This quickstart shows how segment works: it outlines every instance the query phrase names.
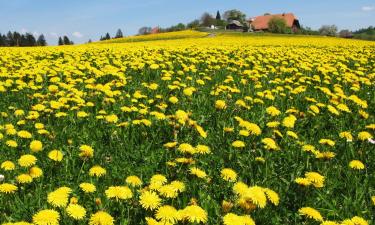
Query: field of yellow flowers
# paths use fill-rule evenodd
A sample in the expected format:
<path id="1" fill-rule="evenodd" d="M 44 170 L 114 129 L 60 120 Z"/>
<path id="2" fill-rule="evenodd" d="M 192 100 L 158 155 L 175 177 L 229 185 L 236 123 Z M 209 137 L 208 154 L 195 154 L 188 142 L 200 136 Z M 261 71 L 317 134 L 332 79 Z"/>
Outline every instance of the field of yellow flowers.
<path id="1" fill-rule="evenodd" d="M 243 225 L 264 224 L 359 225 L 374 224 L 375 216 L 375 44 L 370 42 L 318 37 L 303 37 L 227 35 L 218 36 L 115 44 L 95 44 L 59 47 L 0 48 L 0 225 L 37 225 L 75 224 L 104 225 L 137 225 L 206 224 Z"/>

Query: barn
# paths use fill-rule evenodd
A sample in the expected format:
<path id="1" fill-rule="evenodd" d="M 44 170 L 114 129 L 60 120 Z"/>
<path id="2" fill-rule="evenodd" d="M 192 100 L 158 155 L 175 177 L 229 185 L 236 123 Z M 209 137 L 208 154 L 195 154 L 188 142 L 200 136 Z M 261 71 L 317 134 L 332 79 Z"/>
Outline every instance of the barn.
<path id="1" fill-rule="evenodd" d="M 269 21 L 273 18 L 277 18 L 284 19 L 288 28 L 291 28 L 294 33 L 300 29 L 300 25 L 299 21 L 293 13 L 284 13 L 282 14 L 276 14 L 270 15 L 272 14 L 266 14 L 262 16 L 258 16 L 253 18 L 249 21 L 249 23 L 254 31 L 268 31 L 269 27 L 268 26 Z"/>
<path id="2" fill-rule="evenodd" d="M 236 20 L 232 20 L 231 22 L 227 24 L 226 29 L 229 30 L 243 30 L 243 26 L 244 27 L 242 23 Z"/>

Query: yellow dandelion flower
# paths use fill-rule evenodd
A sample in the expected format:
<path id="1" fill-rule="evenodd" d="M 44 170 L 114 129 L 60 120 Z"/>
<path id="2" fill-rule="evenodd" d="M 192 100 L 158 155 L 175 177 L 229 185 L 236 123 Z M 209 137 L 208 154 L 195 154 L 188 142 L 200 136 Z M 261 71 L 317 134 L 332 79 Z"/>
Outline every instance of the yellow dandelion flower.
<path id="1" fill-rule="evenodd" d="M 6 145 L 10 147 L 14 148 L 18 147 L 18 145 L 16 141 L 12 140 L 8 140 L 7 142 L 6 140 Z"/>
<path id="2" fill-rule="evenodd" d="M 58 162 L 62 161 L 63 157 L 63 153 L 61 151 L 57 150 L 53 150 L 48 153 L 48 157 L 52 160 Z"/>
<path id="3" fill-rule="evenodd" d="M 57 211 L 48 209 L 44 210 L 42 210 L 37 213 L 33 215 L 33 223 L 36 225 L 59 225 L 60 215 Z"/>
<path id="4" fill-rule="evenodd" d="M 6 171 L 11 171 L 15 169 L 15 164 L 13 162 L 9 161 L 5 161 L 1 164 L 0 168 Z"/>
<path id="5" fill-rule="evenodd" d="M 294 128 L 295 124 L 295 123 L 297 119 L 294 115 L 289 115 L 288 117 L 284 118 L 282 123 L 283 125 L 284 126 L 288 128 Z"/>
<path id="6" fill-rule="evenodd" d="M 96 188 L 94 184 L 88 183 L 81 183 L 79 186 L 83 192 L 88 193 L 92 193 L 96 191 Z"/>
<path id="7" fill-rule="evenodd" d="M 198 178 L 202 178 L 203 179 L 207 177 L 207 174 L 202 170 L 196 167 L 192 167 L 191 169 L 190 167 L 190 174 L 197 176 Z"/>
<path id="8" fill-rule="evenodd" d="M 66 209 L 68 216 L 76 220 L 81 220 L 85 218 L 86 214 L 86 209 L 83 207 L 77 204 L 69 204 Z"/>
<path id="9" fill-rule="evenodd" d="M 17 191 L 18 189 L 18 187 L 12 184 L 7 183 L 3 183 L 1 184 L 0 185 L 0 193 L 11 194 Z"/>
<path id="10" fill-rule="evenodd" d="M 91 176 L 93 176 L 100 177 L 106 174 L 106 170 L 102 167 L 98 165 L 95 166 L 94 165 L 91 169 L 90 167 L 89 174 Z"/>
<path id="11" fill-rule="evenodd" d="M 142 185 L 142 181 L 139 177 L 135 176 L 128 176 L 125 181 L 127 184 L 133 186 L 133 187 L 140 186 Z"/>
<path id="12" fill-rule="evenodd" d="M 179 145 L 178 149 L 181 153 L 185 153 L 194 154 L 196 153 L 196 149 L 191 145 L 187 143 L 183 143 Z"/>
<path id="13" fill-rule="evenodd" d="M 238 215 L 231 213 L 227 213 L 223 218 L 224 225 L 255 225 L 255 223 L 251 217 L 247 215 L 242 216 L 238 216 Z"/>
<path id="14" fill-rule="evenodd" d="M 155 217 L 163 223 L 167 222 L 173 224 L 179 220 L 180 216 L 178 211 L 172 206 L 168 205 L 164 205 L 164 206 L 159 207 L 156 213 Z"/>
<path id="15" fill-rule="evenodd" d="M 141 205 L 144 209 L 148 209 L 153 210 L 157 209 L 161 204 L 161 199 L 155 192 L 151 191 L 146 191 L 142 193 L 139 198 L 140 199 L 139 201 Z"/>
<path id="16" fill-rule="evenodd" d="M 263 208 L 266 206 L 267 200 L 266 194 L 262 188 L 258 186 L 253 186 L 251 187 L 250 187 L 245 191 L 241 197 L 251 200 L 254 204 L 261 208 Z"/>
<path id="17" fill-rule="evenodd" d="M 358 139 L 362 141 L 363 141 L 373 138 L 373 136 L 369 133 L 365 131 L 363 131 L 358 134 Z"/>
<path id="18" fill-rule="evenodd" d="M 244 148 L 245 147 L 245 143 L 243 141 L 237 140 L 233 142 L 232 145 L 233 147 L 238 148 Z"/>
<path id="19" fill-rule="evenodd" d="M 314 187 L 320 188 L 324 186 L 325 177 L 316 172 L 307 172 L 306 171 L 305 176 L 311 183 Z"/>
<path id="20" fill-rule="evenodd" d="M 183 218 L 183 219 L 187 220 L 191 223 L 206 223 L 207 221 L 207 212 L 199 206 L 195 205 L 191 205 L 186 207 L 182 210 L 181 214 Z"/>
<path id="21" fill-rule="evenodd" d="M 211 153 L 211 151 L 210 147 L 205 145 L 200 145 L 200 144 L 196 146 L 195 149 L 197 153 L 202 154 L 207 154 Z"/>
<path id="22" fill-rule="evenodd" d="M 298 210 L 299 214 L 307 217 L 308 218 L 313 219 L 317 221 L 321 222 L 323 221 L 323 217 L 321 216 L 320 212 L 313 208 L 309 207 L 303 207 Z"/>
<path id="23" fill-rule="evenodd" d="M 124 186 L 110 186 L 105 192 L 106 196 L 110 199 L 113 198 L 116 200 L 124 200 L 129 199 L 133 197 L 133 193 L 132 192 L 128 187 Z"/>
<path id="24" fill-rule="evenodd" d="M 16 178 L 17 182 L 21 184 L 25 184 L 30 183 L 34 180 L 33 179 L 29 174 L 20 174 L 22 175 L 18 175 Z"/>
<path id="25" fill-rule="evenodd" d="M 266 188 L 263 189 L 266 195 L 270 202 L 276 206 L 279 204 L 279 195 L 274 191 L 270 189 Z"/>
<path id="26" fill-rule="evenodd" d="M 365 166 L 361 161 L 357 160 L 353 160 L 349 163 L 349 167 L 353 169 L 360 170 L 366 169 L 365 168 Z"/>
<path id="27" fill-rule="evenodd" d="M 22 138 L 28 139 L 32 138 L 32 134 L 29 132 L 24 130 L 20 130 L 22 131 L 17 132 L 17 135 Z"/>
<path id="28" fill-rule="evenodd" d="M 325 144 L 330 146 L 334 146 L 335 144 L 335 142 L 329 139 L 320 139 L 319 142 L 321 144 Z"/>
<path id="29" fill-rule="evenodd" d="M 81 145 L 79 149 L 80 149 L 80 153 L 79 156 L 83 158 L 92 158 L 94 155 L 94 151 L 92 147 L 87 145 Z"/>
<path id="30" fill-rule="evenodd" d="M 33 152 L 37 152 L 42 151 L 43 147 L 43 145 L 41 141 L 37 140 L 33 140 L 30 144 L 30 146 L 29 146 L 31 151 Z"/>
<path id="31" fill-rule="evenodd" d="M 279 146 L 276 143 L 272 138 L 265 138 L 260 141 L 264 144 L 266 149 L 273 150 L 280 150 Z"/>
<path id="32" fill-rule="evenodd" d="M 61 187 L 50 193 L 47 196 L 47 202 L 49 203 L 55 207 L 66 207 L 67 203 L 68 205 L 69 195 L 72 191 L 70 188 L 66 187 Z"/>
<path id="33" fill-rule="evenodd" d="M 91 216 L 89 221 L 89 225 L 114 225 L 114 219 L 111 215 L 106 212 L 102 211 L 98 211 L 100 212 L 97 212 Z"/>
<path id="34" fill-rule="evenodd" d="M 267 108 L 266 109 L 267 114 L 268 114 L 272 116 L 277 116 L 281 114 L 281 113 L 276 107 L 272 106 L 271 106 Z"/>
<path id="35" fill-rule="evenodd" d="M 233 170 L 229 168 L 225 168 L 221 170 L 221 177 L 225 180 L 231 182 L 235 182 L 237 179 L 237 173 Z"/>
<path id="36" fill-rule="evenodd" d="M 215 108 L 221 110 L 225 109 L 226 107 L 226 102 L 223 100 L 217 100 L 215 103 Z"/>
<path id="37" fill-rule="evenodd" d="M 169 143 L 165 143 L 163 146 L 167 148 L 173 148 L 179 143 L 177 142 L 167 142 Z"/>
<path id="38" fill-rule="evenodd" d="M 42 176 L 43 174 L 43 173 L 42 169 L 36 166 L 32 167 L 29 170 L 29 175 L 33 178 L 38 178 Z"/>
<path id="39" fill-rule="evenodd" d="M 171 102 L 173 104 L 179 103 L 177 102 L 179 101 L 177 97 L 173 96 L 172 96 L 168 99 L 170 103 Z"/>
<path id="40" fill-rule="evenodd" d="M 27 154 L 28 155 L 22 155 L 18 160 L 18 164 L 22 167 L 29 167 L 35 165 L 35 164 L 37 160 L 37 158 L 35 156 Z"/>

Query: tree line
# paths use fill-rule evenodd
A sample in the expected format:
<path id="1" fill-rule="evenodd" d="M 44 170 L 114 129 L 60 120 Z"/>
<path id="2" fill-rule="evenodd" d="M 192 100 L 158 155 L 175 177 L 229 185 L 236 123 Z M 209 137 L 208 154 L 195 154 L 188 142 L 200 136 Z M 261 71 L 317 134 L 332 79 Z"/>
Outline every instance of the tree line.
<path id="1" fill-rule="evenodd" d="M 58 39 L 58 44 L 59 46 L 64 45 L 74 45 L 74 42 L 72 41 L 65 35 L 66 36 L 60 37 Z"/>
<path id="2" fill-rule="evenodd" d="M 36 39 L 33 34 L 29 33 L 22 34 L 18 32 L 14 31 L 14 32 L 9 31 L 7 34 L 1 34 L 0 32 L 0 46 L 5 47 L 11 47 L 18 46 L 16 47 L 36 46 L 46 46 L 47 42 L 44 35 L 40 34 Z"/>
<path id="3" fill-rule="evenodd" d="M 124 37 L 123 33 L 121 29 L 118 29 L 115 36 L 112 38 L 111 37 L 109 33 L 108 32 L 103 36 L 100 37 L 100 41 L 107 40 L 111 39 L 122 38 Z"/>

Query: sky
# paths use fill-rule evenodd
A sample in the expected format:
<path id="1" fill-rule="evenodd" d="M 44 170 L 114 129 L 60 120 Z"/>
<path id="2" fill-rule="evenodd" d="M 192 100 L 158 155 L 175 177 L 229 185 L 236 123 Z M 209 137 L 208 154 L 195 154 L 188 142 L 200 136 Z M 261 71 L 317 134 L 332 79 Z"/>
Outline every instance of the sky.
<path id="1" fill-rule="evenodd" d="M 186 1 L 174 0 L 140 0 L 136 1 L 122 0 L 62 0 L 58 1 L 52 0 L 0 0 L 0 33 L 5 33 L 9 31 L 29 32 L 35 35 L 44 34 L 49 45 L 56 45 L 58 36 L 68 35 L 75 43 L 83 43 L 91 39 L 95 41 L 107 32 L 113 36 L 119 28 L 123 31 L 124 35 L 132 35 L 137 33 L 139 28 L 143 26 L 156 27 L 154 26 L 167 27 L 181 22 L 185 24 L 200 17 L 204 12 L 209 12 L 215 16 L 218 9 L 222 14 L 229 9 L 238 9 L 244 12 L 248 18 L 267 13 L 277 13 L 292 12 L 297 16 L 302 25 L 317 29 L 322 25 L 336 24 L 340 29 L 355 30 L 375 24 L 375 0 L 264 0 L 260 1 L 244 0 L 190 0 Z"/>

